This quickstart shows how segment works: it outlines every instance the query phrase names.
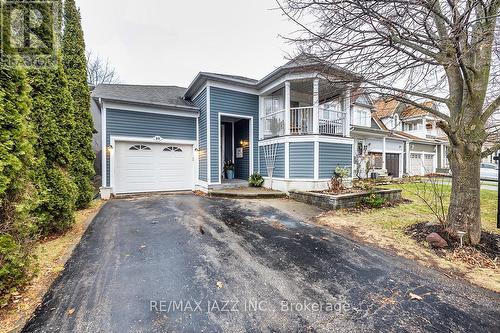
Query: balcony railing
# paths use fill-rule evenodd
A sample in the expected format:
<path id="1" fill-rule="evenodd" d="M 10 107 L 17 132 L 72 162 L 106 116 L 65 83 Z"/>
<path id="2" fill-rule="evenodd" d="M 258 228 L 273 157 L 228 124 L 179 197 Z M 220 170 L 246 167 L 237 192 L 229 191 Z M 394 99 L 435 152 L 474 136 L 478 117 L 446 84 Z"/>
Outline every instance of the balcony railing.
<path id="1" fill-rule="evenodd" d="M 263 128 L 263 132 L 264 138 L 268 138 L 281 136 L 285 135 L 285 110 L 281 110 L 268 114 L 261 118 L 261 123 Z"/>
<path id="2" fill-rule="evenodd" d="M 344 135 L 345 131 L 346 123 L 346 116 L 345 112 L 332 109 L 324 108 L 320 109 L 319 118 L 319 133 L 323 135 Z"/>
<path id="3" fill-rule="evenodd" d="M 298 108 L 290 108 L 290 134 L 298 135 L 309 134 L 314 133 L 313 124 L 313 115 L 314 107 L 300 107 Z"/>
<path id="4" fill-rule="evenodd" d="M 323 108 L 318 108 L 318 128 L 315 132 L 314 125 L 314 107 L 299 107 L 290 109 L 290 135 L 301 135 L 314 134 L 329 135 L 344 136 L 346 127 L 346 113 L 337 109 Z M 263 129 L 263 137 L 268 138 L 286 135 L 286 110 L 281 110 L 266 115 L 261 118 L 261 122 Z"/>

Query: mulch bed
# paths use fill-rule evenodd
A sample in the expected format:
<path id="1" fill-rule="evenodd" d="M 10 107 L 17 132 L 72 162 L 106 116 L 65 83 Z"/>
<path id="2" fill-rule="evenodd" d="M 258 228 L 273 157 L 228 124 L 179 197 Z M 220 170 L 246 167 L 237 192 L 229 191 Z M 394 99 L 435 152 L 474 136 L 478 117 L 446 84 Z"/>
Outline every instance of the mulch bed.
<path id="1" fill-rule="evenodd" d="M 426 237 L 431 233 L 435 232 L 448 242 L 449 247 L 444 249 L 433 249 L 439 255 L 454 260 L 460 260 L 472 266 L 482 268 L 491 268 L 496 269 L 500 255 L 500 235 L 484 231 L 482 232 L 480 244 L 473 246 L 466 246 L 460 247 L 460 240 L 452 235 L 447 229 L 440 225 L 427 222 L 422 222 L 408 227 L 405 231 L 406 234 L 420 243 L 426 243 Z"/>
<path id="2" fill-rule="evenodd" d="M 311 192 L 316 193 L 317 193 L 333 195 L 350 194 L 355 194 L 359 193 L 366 192 L 365 190 L 356 188 L 346 188 L 342 190 L 333 191 L 333 190 L 314 191 Z"/>
<path id="3" fill-rule="evenodd" d="M 347 208 L 344 210 L 350 213 L 361 213 L 372 210 L 376 210 L 380 209 L 397 207 L 404 204 L 408 204 L 412 203 L 412 201 L 408 199 L 403 198 L 399 199 L 390 201 L 386 201 L 381 207 L 375 208 L 360 202 L 355 207 L 349 208 Z"/>

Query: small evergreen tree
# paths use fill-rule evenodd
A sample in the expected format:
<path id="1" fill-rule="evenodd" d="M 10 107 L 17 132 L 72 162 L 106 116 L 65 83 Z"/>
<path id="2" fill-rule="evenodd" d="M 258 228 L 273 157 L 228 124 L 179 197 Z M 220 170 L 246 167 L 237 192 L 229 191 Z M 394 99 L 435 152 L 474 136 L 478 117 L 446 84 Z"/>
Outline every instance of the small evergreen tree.
<path id="1" fill-rule="evenodd" d="M 63 231 L 74 222 L 74 214 L 77 189 L 70 175 L 69 171 L 72 164 L 71 143 L 72 144 L 71 136 L 74 130 L 73 103 L 59 53 L 56 65 L 52 67 L 30 68 L 30 82 L 32 89 L 31 96 L 33 101 L 32 118 L 38 138 L 35 145 L 36 150 L 37 164 L 34 184 L 37 185 L 40 195 L 36 212 L 39 217 L 39 227 L 43 235 Z"/>
<path id="2" fill-rule="evenodd" d="M 62 41 L 62 52 L 64 69 L 69 83 L 69 87 L 74 103 L 74 112 L 75 126 L 72 135 L 72 156 L 71 173 L 73 180 L 78 188 L 78 195 L 76 201 L 77 208 L 83 208 L 87 207 L 93 198 L 94 192 L 91 179 L 94 175 L 93 163 L 95 156 L 92 148 L 92 144 L 94 129 L 93 122 L 90 110 L 90 91 L 87 84 L 87 74 L 84 37 L 81 25 L 81 17 L 74 0 L 66 0 L 64 4 L 64 31 Z"/>
<path id="3" fill-rule="evenodd" d="M 36 225 L 30 215 L 30 208 L 36 195 L 30 183 L 30 172 L 33 162 L 34 152 L 31 142 L 35 136 L 29 124 L 30 101 L 28 84 L 25 70 L 18 65 L 10 66 L 1 61 L 0 66 L 0 268 L 0 308 L 7 300 L 7 296 L 19 285 L 27 281 L 30 275 L 31 247 L 34 238 Z M 10 57 L 17 56 L 13 54 L 6 54 Z"/>

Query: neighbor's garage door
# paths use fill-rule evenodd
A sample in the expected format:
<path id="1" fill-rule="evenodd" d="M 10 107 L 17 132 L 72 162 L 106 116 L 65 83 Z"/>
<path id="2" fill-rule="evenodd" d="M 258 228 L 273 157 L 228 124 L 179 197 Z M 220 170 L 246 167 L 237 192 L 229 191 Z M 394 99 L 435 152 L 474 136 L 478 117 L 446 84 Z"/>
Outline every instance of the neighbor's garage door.
<path id="1" fill-rule="evenodd" d="M 424 164 L 425 172 L 426 174 L 433 173 L 434 169 L 434 160 L 435 156 L 432 154 L 426 154 L 424 157 Z"/>
<path id="2" fill-rule="evenodd" d="M 116 193 L 146 192 L 155 191 L 191 190 L 193 186 L 193 148 L 189 145 L 161 144 L 145 143 L 119 142 L 116 144 L 115 167 L 115 180 L 114 184 Z"/>
<path id="3" fill-rule="evenodd" d="M 410 161 L 409 170 L 409 174 L 413 176 L 417 175 L 421 175 L 422 171 L 422 163 L 421 154 L 410 154 Z"/>

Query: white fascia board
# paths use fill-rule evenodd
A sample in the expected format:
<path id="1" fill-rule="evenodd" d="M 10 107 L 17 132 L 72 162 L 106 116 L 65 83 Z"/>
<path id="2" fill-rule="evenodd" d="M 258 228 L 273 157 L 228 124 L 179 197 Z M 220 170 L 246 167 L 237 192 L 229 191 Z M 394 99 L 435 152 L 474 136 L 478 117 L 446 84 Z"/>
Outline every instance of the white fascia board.
<path id="1" fill-rule="evenodd" d="M 292 142 L 316 142 L 333 143 L 350 144 L 354 144 L 354 138 L 337 137 L 333 137 L 318 135 L 305 135 L 303 136 L 285 136 L 281 137 L 262 140 L 259 141 L 259 146 L 263 146 L 265 145 L 277 143 Z"/>
<path id="2" fill-rule="evenodd" d="M 106 102 L 106 109 L 115 109 L 119 110 L 140 112 L 160 114 L 178 116 L 195 118 L 199 117 L 199 112 L 192 110 L 186 111 L 173 108 L 152 106 L 144 105 L 140 105 L 123 102 L 124 103 L 118 102 Z"/>
<path id="3" fill-rule="evenodd" d="M 225 83 L 221 82 L 213 81 L 209 80 L 206 84 L 212 87 L 215 87 L 223 89 L 231 90 L 255 95 L 258 95 L 258 90 L 253 88 L 246 87 L 242 87 L 236 84 Z"/>
<path id="4" fill-rule="evenodd" d="M 318 72 L 309 72 L 307 73 L 303 73 L 287 74 L 272 82 L 268 84 L 258 91 L 259 96 L 260 95 L 264 95 L 281 86 L 286 81 L 290 81 L 304 79 L 308 79 L 317 78 L 318 76 Z"/>
<path id="5" fill-rule="evenodd" d="M 190 100 L 193 101 L 203 92 L 203 90 L 207 88 L 208 84 L 206 83 L 197 91 L 196 92 Z"/>
<path id="6" fill-rule="evenodd" d="M 171 139 L 164 139 L 158 140 L 154 138 L 143 137 L 121 136 L 110 136 L 110 143 L 113 147 L 114 148 L 113 142 L 119 141 L 122 142 L 143 142 L 150 143 L 169 144 L 192 145 L 196 145 L 198 141 L 194 140 Z"/>

